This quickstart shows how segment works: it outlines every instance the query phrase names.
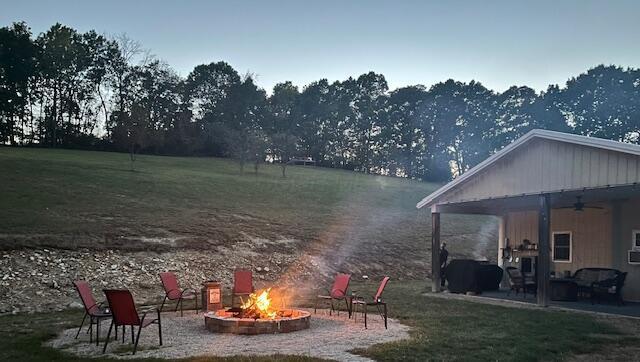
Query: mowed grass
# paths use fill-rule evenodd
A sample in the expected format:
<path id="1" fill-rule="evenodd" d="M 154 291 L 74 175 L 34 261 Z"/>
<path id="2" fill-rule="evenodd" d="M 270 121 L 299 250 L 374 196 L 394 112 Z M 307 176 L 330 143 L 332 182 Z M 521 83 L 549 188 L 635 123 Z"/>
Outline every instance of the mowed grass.
<path id="1" fill-rule="evenodd" d="M 211 158 L 190 158 L 139 156 L 134 171 L 130 170 L 128 154 L 42 149 L 22 149 L 2 148 L 0 152 L 0 166 L 2 170 L 2 198 L 4 230 L 16 232 L 30 231 L 35 227 L 47 232 L 53 224 L 58 232 L 75 228 L 93 229 L 95 225 L 74 222 L 60 224 L 74 214 L 78 215 L 91 214 L 105 215 L 116 213 L 139 220 L 154 220 L 153 214 L 169 212 L 178 218 L 176 222 L 189 222 L 188 210 L 227 210 L 264 216 L 283 215 L 296 216 L 296 211 L 305 210 L 304 215 L 321 216 L 330 212 L 341 201 L 380 181 L 357 173 L 314 168 L 290 167 L 288 178 L 279 177 L 279 167 L 262 166 L 256 176 L 249 170 L 241 175 L 238 165 L 228 160 Z M 378 203 L 402 204 L 407 198 L 399 199 L 403 193 L 394 193 L 394 197 L 370 201 Z M 412 189 L 427 192 L 433 189 L 433 185 L 413 183 Z M 392 178 L 387 183 L 398 185 Z M 151 213 L 143 217 L 142 212 Z"/>
<path id="2" fill-rule="evenodd" d="M 297 166 L 287 168 L 287 178 L 282 178 L 280 167 L 276 165 L 262 165 L 256 175 L 250 166 L 241 174 L 238 164 L 228 159 L 167 157 L 140 155 L 132 172 L 128 154 L 69 150 L 13 148 L 0 148 L 0 238 L 0 247 L 8 248 L 33 245 L 60 247 L 116 247 L 113 242 L 124 236 L 158 237 L 175 236 L 196 240 L 235 241 L 247 235 L 271 239 L 288 238 L 311 241 L 333 238 L 336 243 L 360 238 L 371 244 L 401 242 L 407 246 L 425 248 L 419 252 L 428 257 L 427 247 L 430 236 L 430 218 L 427 210 L 416 210 L 415 203 L 441 185 L 398 178 L 368 175 L 351 171 Z M 486 217 L 464 217 L 448 216 L 443 218 L 443 234 L 453 237 L 475 235 L 493 221 Z M 468 251 L 467 242 L 463 240 L 458 250 Z"/>
<path id="3" fill-rule="evenodd" d="M 409 340 L 379 345 L 354 352 L 379 361 L 430 361 L 454 360 L 467 361 L 538 361 L 561 360 L 578 355 L 616 351 L 638 344 L 638 339 L 623 332 L 611 323 L 604 323 L 587 315 L 537 309 L 535 310 L 486 305 L 469 302 L 436 298 L 424 294 L 425 282 L 395 282 L 391 281 L 385 293 L 391 316 L 412 327 Z M 62 329 L 76 326 L 83 315 L 77 311 L 30 315 L 0 316 L 0 360 L 41 361 L 79 361 L 84 360 L 44 346 L 43 342 L 53 337 Z M 197 357 L 186 361 L 313 361 L 311 358 L 279 356 L 261 357 L 239 356 L 227 358 Z M 373 283 L 365 285 L 355 283 L 353 287 L 363 294 L 375 291 Z M 382 322 L 371 315 L 372 324 Z M 168 329 L 165 334 L 172 333 Z"/>

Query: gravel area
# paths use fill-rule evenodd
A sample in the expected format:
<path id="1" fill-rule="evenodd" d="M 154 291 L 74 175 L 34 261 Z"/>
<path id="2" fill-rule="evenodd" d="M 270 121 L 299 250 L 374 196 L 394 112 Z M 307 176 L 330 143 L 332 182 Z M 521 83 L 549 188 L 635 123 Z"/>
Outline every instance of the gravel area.
<path id="1" fill-rule="evenodd" d="M 311 315 L 311 329 L 290 333 L 249 336 L 209 333 L 204 326 L 204 318 L 202 314 L 196 315 L 191 312 L 182 317 L 172 312 L 163 313 L 163 347 L 158 346 L 157 328 L 154 324 L 142 331 L 139 348 L 136 357 L 182 358 L 196 356 L 272 355 L 277 354 L 310 356 L 341 361 L 370 361 L 367 358 L 349 353 L 353 348 L 363 348 L 376 344 L 390 342 L 409 338 L 409 327 L 401 324 L 397 320 L 389 319 L 388 329 L 384 330 L 383 320 L 375 315 L 370 315 L 368 329 L 365 330 L 362 318 L 355 322 L 344 314 L 329 316 L 326 310 Z M 102 348 L 88 343 L 88 335 L 83 333 L 78 340 L 74 339 L 77 329 L 64 330 L 56 339 L 48 343 L 52 347 L 62 349 L 71 353 L 83 356 L 100 356 Z M 107 349 L 107 355 L 118 358 L 131 358 L 131 345 L 111 341 Z M 109 322 L 103 322 L 100 336 L 106 336 Z M 129 330 L 127 336 L 130 340 Z"/>

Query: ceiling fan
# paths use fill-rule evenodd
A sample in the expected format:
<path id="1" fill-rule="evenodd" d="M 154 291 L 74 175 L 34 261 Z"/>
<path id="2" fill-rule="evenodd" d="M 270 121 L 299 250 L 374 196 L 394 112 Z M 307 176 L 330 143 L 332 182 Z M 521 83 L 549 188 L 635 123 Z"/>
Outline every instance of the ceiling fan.
<path id="1" fill-rule="evenodd" d="M 582 196 L 576 196 L 576 202 L 572 205 L 574 206 L 564 207 L 559 208 L 562 209 L 572 209 L 575 211 L 584 211 L 584 209 L 604 209 L 603 207 L 597 206 L 586 206 L 584 202 L 582 202 Z"/>

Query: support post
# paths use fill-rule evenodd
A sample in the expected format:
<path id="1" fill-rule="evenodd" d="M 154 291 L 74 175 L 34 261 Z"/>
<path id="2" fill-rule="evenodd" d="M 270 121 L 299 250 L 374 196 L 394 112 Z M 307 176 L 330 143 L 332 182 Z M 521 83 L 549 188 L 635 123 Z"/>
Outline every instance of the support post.
<path id="1" fill-rule="evenodd" d="M 504 268 L 503 249 L 507 246 L 505 245 L 506 231 L 506 216 L 500 215 L 498 218 L 498 251 L 497 262 L 499 267 Z"/>
<path id="2" fill-rule="evenodd" d="M 498 251 L 497 262 L 499 267 L 503 269 L 503 276 L 501 282 L 501 287 L 503 288 L 507 287 L 508 280 L 506 270 L 504 255 L 504 250 L 506 247 L 506 229 L 507 215 L 499 215 L 498 236 Z"/>
<path id="3" fill-rule="evenodd" d="M 431 244 L 432 252 L 432 292 L 439 292 L 440 290 L 441 277 L 440 262 L 439 253 L 440 255 L 440 213 L 432 210 L 432 246 Z"/>
<path id="4" fill-rule="evenodd" d="M 550 201 L 550 197 L 547 193 L 543 195 L 540 195 L 538 205 L 538 231 L 539 241 L 538 245 L 537 286 L 537 303 L 541 306 L 548 306 L 549 300 L 550 257 Z"/>
<path id="5" fill-rule="evenodd" d="M 611 267 L 618 269 L 623 269 L 626 262 L 626 252 L 627 248 L 624 247 L 624 238 L 622 234 L 623 229 L 622 222 L 623 219 L 622 214 L 622 202 L 619 200 L 615 200 L 611 202 L 612 212 L 611 211 L 612 238 L 611 249 L 613 262 Z"/>

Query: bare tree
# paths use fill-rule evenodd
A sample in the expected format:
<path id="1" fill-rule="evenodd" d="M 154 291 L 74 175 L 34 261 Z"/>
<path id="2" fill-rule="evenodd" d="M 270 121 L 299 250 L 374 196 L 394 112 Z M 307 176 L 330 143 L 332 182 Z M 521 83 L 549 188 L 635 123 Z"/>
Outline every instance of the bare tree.
<path id="1" fill-rule="evenodd" d="M 297 149 L 298 138 L 293 135 L 289 133 L 279 133 L 272 136 L 271 138 L 273 150 L 272 151 L 274 159 L 277 159 L 280 163 L 283 178 L 286 177 L 286 169 L 291 158 L 294 156 Z"/>

